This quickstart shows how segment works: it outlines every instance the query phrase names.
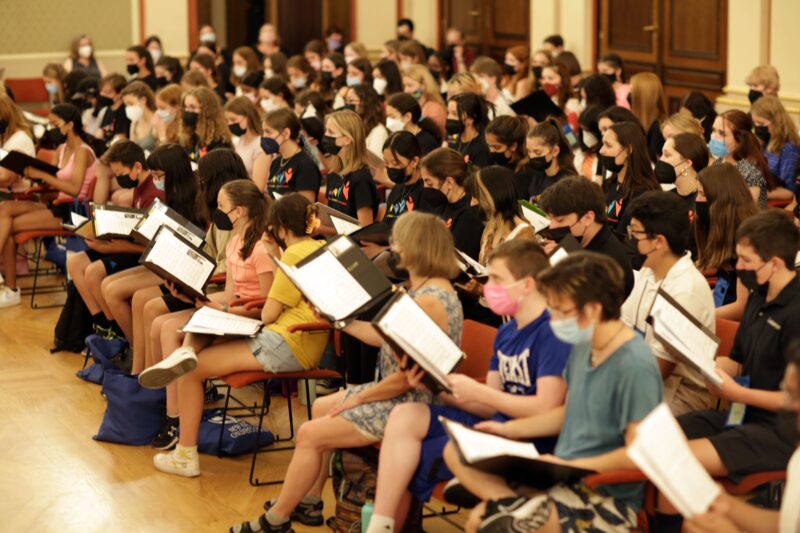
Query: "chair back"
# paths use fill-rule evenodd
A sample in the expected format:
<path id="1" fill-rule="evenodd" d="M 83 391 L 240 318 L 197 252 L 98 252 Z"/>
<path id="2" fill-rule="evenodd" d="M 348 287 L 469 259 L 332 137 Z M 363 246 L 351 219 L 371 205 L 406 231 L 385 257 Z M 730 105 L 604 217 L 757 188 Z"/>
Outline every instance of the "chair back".
<path id="1" fill-rule="evenodd" d="M 720 338 L 720 343 L 717 352 L 717 357 L 728 357 L 730 354 L 732 349 L 735 336 L 739 326 L 739 322 L 721 318 L 716 318 L 716 336 Z"/>
<path id="2" fill-rule="evenodd" d="M 481 323 L 470 319 L 464 320 L 461 347 L 467 357 L 457 368 L 458 372 L 478 380 L 484 380 L 489 368 L 489 363 L 493 354 L 493 343 L 498 329 Z"/>

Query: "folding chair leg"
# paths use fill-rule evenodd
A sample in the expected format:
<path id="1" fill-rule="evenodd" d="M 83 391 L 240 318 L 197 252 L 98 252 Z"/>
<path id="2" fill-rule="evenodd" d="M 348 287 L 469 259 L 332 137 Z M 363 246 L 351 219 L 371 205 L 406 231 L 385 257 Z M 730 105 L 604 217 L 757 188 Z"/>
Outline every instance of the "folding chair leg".
<path id="1" fill-rule="evenodd" d="M 423 520 L 430 518 L 439 518 L 454 527 L 462 531 L 464 530 L 462 526 L 450 519 L 449 516 L 460 513 L 461 509 L 458 505 L 448 510 L 443 504 L 440 511 L 436 511 L 431 504 L 425 503 L 427 504 L 423 504 L 423 508 L 430 512 L 422 516 Z"/>
<path id="2" fill-rule="evenodd" d="M 222 421 L 220 427 L 218 443 L 218 452 L 217 457 L 222 457 L 222 448 L 223 438 L 225 430 L 225 424 L 228 410 L 229 402 L 231 395 L 231 389 L 229 386 L 227 392 L 225 396 L 225 401 L 222 414 Z"/>
<path id="3" fill-rule="evenodd" d="M 34 267 L 33 284 L 30 295 L 31 296 L 30 305 L 32 309 L 41 309 L 59 307 L 63 307 L 64 304 L 57 304 L 39 305 L 35 303 L 35 299 L 38 289 L 47 289 L 45 292 L 49 292 L 59 288 L 58 285 L 42 287 L 38 285 L 40 273 L 42 254 L 43 239 L 39 238 L 34 241 L 36 249 L 34 256 Z"/>

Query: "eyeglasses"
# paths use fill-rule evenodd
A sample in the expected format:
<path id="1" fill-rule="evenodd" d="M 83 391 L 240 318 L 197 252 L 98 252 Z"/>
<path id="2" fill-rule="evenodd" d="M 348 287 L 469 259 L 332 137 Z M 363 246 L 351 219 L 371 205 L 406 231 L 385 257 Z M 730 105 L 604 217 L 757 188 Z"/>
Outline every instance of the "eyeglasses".
<path id="1" fill-rule="evenodd" d="M 634 235 L 644 235 L 646 239 L 652 238 L 652 234 L 644 230 L 636 230 L 629 226 L 627 228 L 627 234 L 628 238 L 636 240 L 644 240 L 642 239 L 635 239 Z"/>

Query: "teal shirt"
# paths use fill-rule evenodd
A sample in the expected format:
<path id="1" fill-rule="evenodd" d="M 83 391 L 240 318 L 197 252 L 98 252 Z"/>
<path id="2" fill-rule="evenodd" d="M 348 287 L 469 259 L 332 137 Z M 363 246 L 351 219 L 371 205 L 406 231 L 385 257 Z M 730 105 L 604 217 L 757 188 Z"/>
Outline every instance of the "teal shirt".
<path id="1" fill-rule="evenodd" d="M 640 335 L 635 335 L 598 367 L 591 367 L 591 345 L 586 343 L 573 346 L 564 374 L 568 392 L 564 422 L 555 450 L 555 456 L 568 459 L 597 456 L 625 446 L 625 431 L 630 423 L 640 421 L 663 400 L 663 381 L 654 356 Z M 602 492 L 619 500 L 638 511 L 643 495 L 643 483 L 602 487 Z"/>

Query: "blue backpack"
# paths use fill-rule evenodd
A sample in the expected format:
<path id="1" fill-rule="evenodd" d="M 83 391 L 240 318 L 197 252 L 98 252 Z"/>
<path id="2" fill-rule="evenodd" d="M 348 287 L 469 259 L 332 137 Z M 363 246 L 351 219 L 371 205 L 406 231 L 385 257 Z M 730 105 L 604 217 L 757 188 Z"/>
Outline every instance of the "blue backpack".
<path id="1" fill-rule="evenodd" d="M 144 388 L 139 385 L 137 377 L 112 369 L 105 372 L 103 376 L 102 389 L 107 401 L 106 410 L 95 440 L 134 445 L 148 445 L 160 430 L 166 410 L 166 389 L 153 390 Z"/>
<path id="2" fill-rule="evenodd" d="M 274 442 L 274 435 L 268 430 L 262 429 L 259 435 L 257 426 L 244 421 L 237 420 L 229 415 L 225 417 L 225 423 L 223 428 L 221 410 L 205 412 L 201 422 L 198 435 L 198 452 L 214 455 L 224 455 L 235 456 L 250 453 Z M 222 443 L 220 449 L 220 433 L 222 429 Z"/>
<path id="3" fill-rule="evenodd" d="M 123 339 L 108 340 L 94 334 L 86 337 L 85 342 L 87 353 L 87 360 L 90 355 L 94 361 L 93 365 L 86 366 L 82 369 L 76 372 L 76 376 L 91 383 L 102 384 L 104 372 L 113 370 L 120 371 L 119 357 L 123 354 L 128 344 L 127 340 Z"/>

